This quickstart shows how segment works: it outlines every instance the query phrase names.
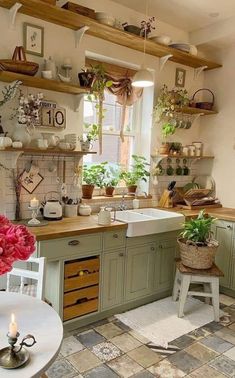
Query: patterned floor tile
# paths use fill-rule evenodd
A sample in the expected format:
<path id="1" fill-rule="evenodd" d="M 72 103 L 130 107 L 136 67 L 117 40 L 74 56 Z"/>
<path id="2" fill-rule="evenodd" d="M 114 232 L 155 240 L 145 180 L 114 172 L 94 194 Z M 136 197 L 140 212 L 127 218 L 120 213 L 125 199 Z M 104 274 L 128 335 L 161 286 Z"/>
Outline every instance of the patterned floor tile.
<path id="1" fill-rule="evenodd" d="M 108 323 L 106 324 L 95 328 L 95 330 L 107 339 L 110 339 L 123 333 L 124 331 L 116 325 L 112 323 Z"/>
<path id="2" fill-rule="evenodd" d="M 195 343 L 184 350 L 191 355 L 196 358 L 204 364 L 211 360 L 215 359 L 218 355 L 218 353 L 214 351 L 213 351 L 200 343 Z"/>
<path id="3" fill-rule="evenodd" d="M 148 372 L 149 370 L 155 377 L 168 378 L 180 378 L 185 376 L 186 374 L 182 371 L 171 364 L 169 361 L 165 359 L 157 364 L 148 368 Z"/>
<path id="4" fill-rule="evenodd" d="M 230 315 L 231 322 L 235 322 L 235 308 L 229 307 L 225 307 L 223 311 L 226 313 Z"/>
<path id="5" fill-rule="evenodd" d="M 187 377 L 194 378 L 200 378 L 204 377 L 209 378 L 225 378 L 226 376 L 220 372 L 211 367 L 207 365 L 205 365 L 200 368 L 196 370 L 195 370 Z"/>
<path id="6" fill-rule="evenodd" d="M 235 345 L 235 331 L 233 331 L 233 330 L 226 327 L 225 327 L 219 331 L 218 331 L 213 335 L 215 335 Z"/>
<path id="7" fill-rule="evenodd" d="M 116 378 L 120 377 L 107 366 L 103 364 L 103 365 L 97 367 L 87 372 L 83 375 L 84 377 L 85 378 Z"/>
<path id="8" fill-rule="evenodd" d="M 60 353 L 65 357 L 69 355 L 80 351 L 84 349 L 84 347 L 74 336 L 70 336 L 66 338 L 64 338 L 60 352 Z"/>
<path id="9" fill-rule="evenodd" d="M 141 372 L 136 374 L 133 376 L 131 377 L 134 378 L 154 378 L 154 375 L 149 372 L 150 371 L 145 370 Z"/>
<path id="10" fill-rule="evenodd" d="M 234 304 L 235 304 L 235 298 L 233 298 L 223 294 L 220 294 L 219 297 L 219 302 L 225 305 L 230 306 Z"/>
<path id="11" fill-rule="evenodd" d="M 69 362 L 64 359 L 61 359 L 54 362 L 46 373 L 48 378 L 73 378 L 78 376 L 78 373 Z"/>
<path id="12" fill-rule="evenodd" d="M 76 339 L 86 347 L 88 348 L 92 348 L 95 345 L 105 341 L 106 339 L 101 335 L 94 330 L 93 329 L 89 329 L 91 330 L 88 330 L 79 334 L 75 335 Z"/>
<path id="13" fill-rule="evenodd" d="M 171 344 L 179 348 L 179 349 L 183 349 L 187 347 L 193 343 L 194 343 L 195 340 L 191 337 L 187 335 L 184 335 L 172 341 Z"/>
<path id="14" fill-rule="evenodd" d="M 232 344 L 228 342 L 223 339 L 213 335 L 212 335 L 200 341 L 203 344 L 213 350 L 214 350 L 219 353 L 222 353 L 233 347 L 233 344 Z"/>
<path id="15" fill-rule="evenodd" d="M 139 333 L 133 330 L 129 331 L 128 333 L 139 341 L 143 344 L 145 344 L 149 343 L 149 340 Z"/>
<path id="16" fill-rule="evenodd" d="M 234 331 L 235 331 L 235 323 L 233 323 L 229 325 L 228 328 Z"/>
<path id="17" fill-rule="evenodd" d="M 104 342 L 100 344 L 94 346 L 91 351 L 103 362 L 107 362 L 112 360 L 113 359 L 118 357 L 121 356 L 122 352 L 114 345 L 110 342 Z"/>
<path id="18" fill-rule="evenodd" d="M 223 373 L 229 377 L 235 378 L 235 362 L 229 358 L 225 356 L 221 356 L 209 363 L 209 365 L 217 370 L 222 373 Z"/>
<path id="19" fill-rule="evenodd" d="M 214 322 L 211 322 L 203 326 L 204 329 L 211 333 L 213 333 L 221 329 L 222 327 L 223 329 L 223 325 L 222 325 L 217 322 L 213 321 Z"/>
<path id="20" fill-rule="evenodd" d="M 228 357 L 234 361 L 235 361 L 235 347 L 234 347 L 230 349 L 223 354 L 227 357 Z"/>
<path id="21" fill-rule="evenodd" d="M 231 324 L 232 323 L 231 318 L 232 317 L 228 314 L 226 314 L 220 317 L 219 325 L 220 323 L 222 326 L 226 326 Z"/>
<path id="22" fill-rule="evenodd" d="M 151 349 L 144 345 L 141 346 L 127 353 L 129 357 L 130 357 L 137 362 L 142 366 L 145 368 L 147 368 L 150 366 L 155 364 L 163 359 L 163 357 L 159 354 L 152 351 Z"/>
<path id="23" fill-rule="evenodd" d="M 192 371 L 198 368 L 202 365 L 201 361 L 200 361 L 196 358 L 182 350 L 178 352 L 177 352 L 169 357 L 168 358 L 169 361 L 179 369 L 183 371 L 184 373 L 188 374 Z"/>
<path id="24" fill-rule="evenodd" d="M 123 378 L 128 378 L 139 372 L 143 370 L 143 367 L 138 364 L 126 355 L 125 355 L 118 358 L 107 363 L 108 366 Z"/>
<path id="25" fill-rule="evenodd" d="M 111 339 L 110 341 L 125 353 L 126 353 L 142 345 L 140 342 L 129 334 L 128 333 L 124 333 L 124 334 L 117 336 Z"/>
<path id="26" fill-rule="evenodd" d="M 211 333 L 202 327 L 200 328 L 199 328 L 187 334 L 187 336 L 191 337 L 192 338 L 197 341 L 198 341 L 210 335 Z"/>
<path id="27" fill-rule="evenodd" d="M 84 350 L 75 354 L 71 355 L 67 358 L 70 363 L 81 373 L 92 369 L 100 365 L 101 365 L 101 361 L 99 360 L 97 356 L 96 356 L 88 350 L 86 350 L 88 349 Z"/>

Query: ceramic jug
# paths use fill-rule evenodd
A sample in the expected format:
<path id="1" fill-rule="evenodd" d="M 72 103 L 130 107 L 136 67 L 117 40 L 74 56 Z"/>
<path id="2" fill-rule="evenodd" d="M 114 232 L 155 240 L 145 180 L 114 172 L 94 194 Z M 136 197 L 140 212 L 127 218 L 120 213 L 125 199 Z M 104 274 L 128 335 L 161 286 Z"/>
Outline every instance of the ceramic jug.
<path id="1" fill-rule="evenodd" d="M 57 69 L 55 61 L 53 60 L 51 56 L 50 55 L 49 59 L 45 59 L 44 61 L 45 71 L 51 71 L 52 73 L 52 77 L 50 78 L 55 79 L 57 75 Z"/>
<path id="2" fill-rule="evenodd" d="M 98 216 L 98 224 L 101 225 L 110 225 L 112 221 L 113 223 L 115 220 L 115 213 L 114 211 L 114 216 L 113 220 L 111 214 L 112 208 L 105 207 L 101 207 Z"/>

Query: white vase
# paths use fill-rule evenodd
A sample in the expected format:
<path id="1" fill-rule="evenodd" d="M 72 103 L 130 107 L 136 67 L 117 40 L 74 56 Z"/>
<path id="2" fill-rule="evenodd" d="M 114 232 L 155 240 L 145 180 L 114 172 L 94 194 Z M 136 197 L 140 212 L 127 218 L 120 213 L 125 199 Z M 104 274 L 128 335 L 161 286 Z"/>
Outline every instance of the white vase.
<path id="1" fill-rule="evenodd" d="M 13 141 L 18 141 L 22 142 L 23 146 L 24 147 L 30 146 L 29 145 L 31 141 L 31 136 L 29 132 L 28 128 L 26 124 L 20 124 L 18 123 L 15 128 L 13 132 L 12 137 Z"/>

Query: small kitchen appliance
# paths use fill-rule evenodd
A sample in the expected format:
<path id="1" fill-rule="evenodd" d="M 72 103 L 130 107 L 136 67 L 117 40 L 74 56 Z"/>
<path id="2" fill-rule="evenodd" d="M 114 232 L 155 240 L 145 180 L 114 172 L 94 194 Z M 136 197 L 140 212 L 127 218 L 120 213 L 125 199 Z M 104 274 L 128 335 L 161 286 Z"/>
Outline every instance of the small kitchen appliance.
<path id="1" fill-rule="evenodd" d="M 42 203 L 43 209 L 43 215 L 44 219 L 52 221 L 55 220 L 61 220 L 62 218 L 62 206 L 59 199 L 59 193 L 55 191 L 51 191 L 47 193 L 44 198 L 44 202 Z"/>

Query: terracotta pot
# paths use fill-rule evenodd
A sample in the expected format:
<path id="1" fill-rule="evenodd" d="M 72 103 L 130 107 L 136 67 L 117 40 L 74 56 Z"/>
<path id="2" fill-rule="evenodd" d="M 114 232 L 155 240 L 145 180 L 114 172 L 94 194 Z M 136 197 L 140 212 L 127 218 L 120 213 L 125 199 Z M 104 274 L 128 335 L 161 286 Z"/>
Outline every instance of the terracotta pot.
<path id="1" fill-rule="evenodd" d="M 113 193 L 115 189 L 115 188 L 111 186 L 112 187 L 106 187 L 105 190 L 105 195 L 109 197 L 113 197 Z"/>
<path id="2" fill-rule="evenodd" d="M 94 185 L 83 184 L 82 187 L 82 198 L 87 199 L 91 199 L 93 194 L 94 189 Z"/>
<path id="3" fill-rule="evenodd" d="M 164 143 L 166 144 L 162 144 L 159 149 L 159 151 L 160 155 L 164 155 L 169 153 L 169 143 Z"/>
<path id="4" fill-rule="evenodd" d="M 128 191 L 128 193 L 135 193 L 137 189 L 137 185 L 132 185 L 127 187 Z"/>

